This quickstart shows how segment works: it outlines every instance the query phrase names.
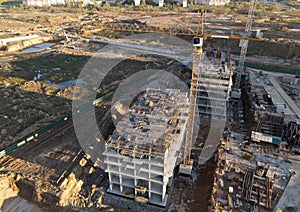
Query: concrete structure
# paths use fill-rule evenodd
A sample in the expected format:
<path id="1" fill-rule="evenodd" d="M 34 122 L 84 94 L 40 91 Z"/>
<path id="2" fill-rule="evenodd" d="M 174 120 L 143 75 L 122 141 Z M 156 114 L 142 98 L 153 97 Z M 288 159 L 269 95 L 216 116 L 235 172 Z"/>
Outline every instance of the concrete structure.
<path id="1" fill-rule="evenodd" d="M 207 5 L 205 4 L 219 6 L 223 6 L 231 1 L 229 0 L 197 0 L 196 3 L 196 4 L 200 4 Z"/>
<path id="2" fill-rule="evenodd" d="M 206 4 L 210 5 L 223 6 L 231 1 L 229 0 L 197 0 L 196 3 L 197 4 L 201 4 L 206 5 Z M 181 3 L 183 7 L 187 7 L 187 0 L 175 0 L 180 3 Z M 163 7 L 164 3 L 164 0 L 155 0 L 154 2 L 158 3 L 159 8 L 160 7 Z M 136 6 L 138 6 L 137 4 Z"/>
<path id="3" fill-rule="evenodd" d="M 187 93 L 180 92 L 179 90 L 167 90 L 165 91 L 149 89 L 139 96 L 134 104 L 129 110 L 128 116 L 126 116 L 117 124 L 116 129 L 108 140 L 106 146 L 104 154 L 105 158 L 104 163 L 107 166 L 105 171 L 108 173 L 110 186 L 108 192 L 132 198 L 143 203 L 149 202 L 157 205 L 166 206 L 168 198 L 168 192 L 172 182 L 173 177 L 174 167 L 182 160 L 180 156 L 185 136 L 186 125 L 188 113 L 188 100 Z"/>
<path id="4" fill-rule="evenodd" d="M 261 110 L 260 115 L 260 121 L 259 126 L 260 130 L 259 131 L 263 133 L 272 135 L 276 136 L 281 137 L 284 130 L 284 117 L 282 114 L 269 112 L 268 111 L 264 111 L 264 114 Z"/>
<path id="5" fill-rule="evenodd" d="M 272 77 L 269 79 L 272 84 L 276 90 L 282 98 L 292 110 L 295 114 L 297 117 L 298 118 L 300 119 L 300 110 L 293 100 L 292 101 L 291 97 L 286 94 L 286 93 L 278 83 L 278 82 Z"/>
<path id="6" fill-rule="evenodd" d="M 217 163 L 218 167 L 215 172 L 214 187 L 212 190 L 212 201 L 214 204 L 213 209 L 217 211 L 254 211 L 258 209 L 257 205 L 259 205 L 259 211 L 276 211 L 276 208 L 281 208 L 283 212 L 288 206 L 294 209 L 290 211 L 297 211 L 300 200 L 298 195 L 300 183 L 299 178 L 299 157 L 291 155 L 284 150 L 283 151 L 262 143 L 249 143 L 243 142 L 243 134 L 234 133 L 235 138 L 230 138 L 222 141 L 217 153 L 218 157 Z M 228 203 L 229 196 L 233 201 L 233 206 Z"/>
<path id="7" fill-rule="evenodd" d="M 261 142 L 270 143 L 276 145 L 282 144 L 281 143 L 281 138 L 276 136 L 273 136 L 271 135 L 258 132 L 252 131 L 251 134 L 251 139 L 256 142 Z"/>
<path id="8" fill-rule="evenodd" d="M 204 52 L 204 57 L 202 61 L 200 75 L 199 88 L 198 86 L 199 91 L 198 92 L 197 103 L 200 115 L 214 119 L 219 119 L 226 120 L 227 114 L 227 105 L 230 97 L 230 93 L 232 84 L 232 70 L 228 67 L 226 53 L 219 51 L 213 52 Z"/>
<path id="9" fill-rule="evenodd" d="M 154 3 L 158 4 L 159 7 L 163 7 L 164 5 L 164 0 L 154 0 Z M 177 0 L 175 1 L 181 3 L 183 7 L 187 7 L 187 5 L 188 1 L 186 0 Z M 137 5 L 135 4 L 135 6 L 139 6 Z M 137 1 L 139 0 L 134 0 Z"/>
<path id="10" fill-rule="evenodd" d="M 134 0 L 135 6 L 139 6 L 141 1 L 142 0 Z"/>
<path id="11" fill-rule="evenodd" d="M 30 40 L 36 38 L 37 38 L 40 36 L 35 34 L 34 35 L 24 36 L 14 37 L 10 38 L 0 39 L 0 46 L 2 45 L 4 46 L 8 44 L 9 43 L 17 42 L 19 41 Z"/>
<path id="12" fill-rule="evenodd" d="M 164 0 L 158 0 L 158 5 L 159 7 L 163 7 L 164 3 Z"/>
<path id="13" fill-rule="evenodd" d="M 288 124 L 286 135 L 287 136 L 287 140 L 290 145 L 296 146 L 300 146 L 300 121 L 298 120 L 294 121 L 290 121 Z"/>
<path id="14" fill-rule="evenodd" d="M 39 7 L 55 5 L 65 5 L 68 1 L 69 0 L 23 0 L 23 4 L 29 6 L 35 6 Z M 70 1 L 68 2 L 82 2 L 78 0 L 72 0 Z"/>

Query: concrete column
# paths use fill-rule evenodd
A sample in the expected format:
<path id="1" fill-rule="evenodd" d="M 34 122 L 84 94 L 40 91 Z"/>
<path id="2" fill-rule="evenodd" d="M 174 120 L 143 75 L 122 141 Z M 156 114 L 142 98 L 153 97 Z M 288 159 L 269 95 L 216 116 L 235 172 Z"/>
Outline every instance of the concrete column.
<path id="1" fill-rule="evenodd" d="M 119 180 L 120 184 L 120 191 L 123 192 L 123 183 L 122 176 L 123 175 L 119 174 L 119 178 L 120 182 Z"/>
<path id="2" fill-rule="evenodd" d="M 135 188 L 137 185 L 138 181 L 136 176 L 137 174 L 137 170 L 138 172 L 136 165 L 136 160 L 134 157 L 132 161 L 134 165 L 134 174 L 133 179 L 134 177 L 134 194 L 136 197 L 137 194 L 137 190 L 136 192 Z"/>
<path id="3" fill-rule="evenodd" d="M 140 5 L 140 1 L 142 0 L 134 0 L 135 6 L 139 6 Z"/>
<path id="4" fill-rule="evenodd" d="M 148 178 L 151 179 L 151 156 L 149 156 L 148 172 L 150 174 L 148 176 L 150 177 Z M 150 200 L 151 196 L 151 182 L 149 179 L 148 183 L 148 197 Z"/>
<path id="5" fill-rule="evenodd" d="M 159 0 L 159 7 L 163 7 L 164 3 L 164 0 Z"/>
<path id="6" fill-rule="evenodd" d="M 111 182 L 111 179 L 112 181 L 112 176 L 110 172 L 109 173 L 109 181 Z M 112 191 L 113 185 L 112 187 L 112 183 L 111 183 L 110 184 L 110 191 Z"/>
<path id="7" fill-rule="evenodd" d="M 135 176 L 134 181 L 134 187 L 138 186 L 137 185 L 137 178 Z M 137 191 L 134 189 L 134 195 L 136 196 L 137 195 Z"/>
<path id="8" fill-rule="evenodd" d="M 162 202 L 164 202 L 166 194 L 166 186 L 165 182 L 162 186 Z"/>
<path id="9" fill-rule="evenodd" d="M 148 181 L 148 199 L 151 199 L 151 181 Z"/>

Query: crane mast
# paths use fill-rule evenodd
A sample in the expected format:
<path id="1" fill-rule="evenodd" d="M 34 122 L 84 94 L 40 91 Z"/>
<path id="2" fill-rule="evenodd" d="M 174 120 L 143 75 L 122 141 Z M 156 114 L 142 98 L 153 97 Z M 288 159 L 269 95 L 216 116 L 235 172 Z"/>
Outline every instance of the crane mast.
<path id="1" fill-rule="evenodd" d="M 245 30 L 247 38 L 248 37 L 250 37 L 252 25 L 254 13 L 254 9 L 256 4 L 256 0 L 252 0 L 251 3 L 248 13 L 247 22 L 246 21 L 246 26 Z M 249 40 L 241 40 L 242 44 L 240 57 L 238 67 L 238 69 L 243 69 L 246 55 L 248 46 Z"/>
<path id="2" fill-rule="evenodd" d="M 196 109 L 197 91 L 198 86 L 200 77 L 200 64 L 202 52 L 202 46 L 196 46 L 194 47 L 193 60 L 193 66 L 191 83 L 190 87 L 189 106 L 188 119 L 187 123 L 186 138 L 184 156 L 184 165 L 191 165 L 190 162 L 190 156 L 193 137 L 194 131 L 194 121 Z M 202 40 L 200 37 L 201 41 L 200 41 L 202 44 Z"/>
<path id="3" fill-rule="evenodd" d="M 191 151 L 192 146 L 193 142 L 195 116 L 196 110 L 197 100 L 198 86 L 200 78 L 200 70 L 202 53 L 203 49 L 204 21 L 204 14 L 202 9 L 201 12 L 201 16 L 199 20 L 198 25 L 196 36 L 193 39 L 193 48 L 194 46 L 193 55 L 193 59 L 192 76 L 190 85 L 189 104 L 188 118 L 187 122 L 186 131 L 186 135 L 184 153 L 183 164 L 180 165 L 180 173 L 191 175 L 192 168 Z M 198 32 L 200 29 L 201 26 L 201 33 L 199 36 Z"/>
<path id="4" fill-rule="evenodd" d="M 240 42 L 241 51 L 238 65 L 237 69 L 237 73 L 235 82 L 234 87 L 236 91 L 238 91 L 240 87 L 241 78 L 244 67 L 245 59 L 246 57 L 249 40 L 250 39 L 245 40 L 243 38 Z M 246 37 L 250 37 L 253 19 L 254 13 L 254 9 L 256 4 L 256 0 L 252 0 L 250 4 L 250 8 L 249 9 L 248 14 L 245 31 L 246 35 Z M 238 99 L 240 96 L 240 92 L 238 92 Z"/>

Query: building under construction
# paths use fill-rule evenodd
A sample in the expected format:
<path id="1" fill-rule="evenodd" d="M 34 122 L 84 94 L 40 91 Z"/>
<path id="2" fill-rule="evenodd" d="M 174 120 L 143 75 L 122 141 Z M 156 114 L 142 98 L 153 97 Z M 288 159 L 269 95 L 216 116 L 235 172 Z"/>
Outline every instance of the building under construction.
<path id="1" fill-rule="evenodd" d="M 166 206 L 168 198 L 168 193 L 173 178 L 174 167 L 182 160 L 181 151 L 185 137 L 185 133 L 188 114 L 188 98 L 187 94 L 178 90 L 166 90 L 164 91 L 151 89 L 147 89 L 147 91 L 138 96 L 135 102 L 130 108 L 128 114 L 117 124 L 116 129 L 106 143 L 105 156 L 106 171 L 109 177 L 109 187 L 108 192 L 128 197 L 133 198 L 137 201 L 153 203 L 157 205 Z"/>
<path id="2" fill-rule="evenodd" d="M 110 185 L 108 192 L 133 198 L 138 201 L 147 202 L 163 206 L 167 205 L 168 193 L 168 189 L 171 184 L 174 168 L 178 164 L 183 160 L 184 156 L 181 152 L 183 145 L 185 147 L 186 131 L 189 109 L 189 100 L 187 94 L 176 90 L 167 90 L 165 91 L 149 89 L 139 96 L 129 110 L 128 114 L 117 124 L 116 129 L 106 143 L 105 157 L 106 171 L 108 173 Z M 197 87 L 197 104 L 200 115 L 214 119 L 219 119 L 226 120 L 227 114 L 226 108 L 230 94 L 232 82 L 232 73 L 230 64 L 229 53 L 218 51 L 205 52 L 202 56 L 200 66 L 200 75 Z"/>
<path id="3" fill-rule="evenodd" d="M 230 62 L 230 57 L 229 52 L 223 52 L 219 50 L 214 51 L 208 50 L 204 51 L 202 60 L 199 80 L 197 102 L 199 112 L 201 116 L 208 117 L 214 119 L 219 119 L 226 120 L 227 114 L 227 105 L 230 97 L 230 93 L 232 84 L 232 76 L 233 74 Z"/>

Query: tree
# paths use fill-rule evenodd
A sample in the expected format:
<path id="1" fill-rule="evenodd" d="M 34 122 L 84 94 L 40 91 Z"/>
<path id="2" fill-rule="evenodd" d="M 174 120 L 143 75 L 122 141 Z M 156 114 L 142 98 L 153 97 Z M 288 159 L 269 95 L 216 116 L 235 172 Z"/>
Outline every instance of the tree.
<path id="1" fill-rule="evenodd" d="M 71 8 L 71 6 L 72 6 L 70 1 L 66 1 L 66 4 L 67 8 Z"/>

